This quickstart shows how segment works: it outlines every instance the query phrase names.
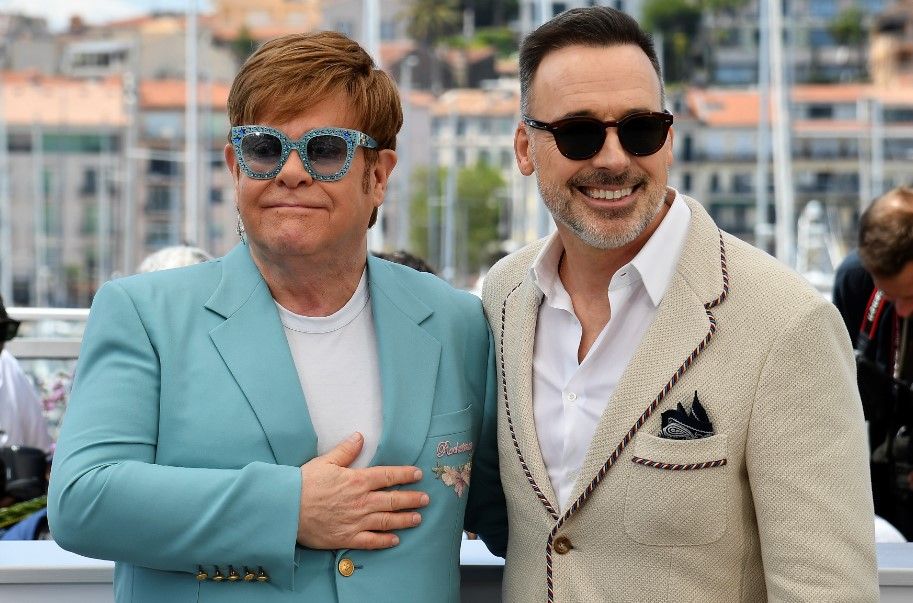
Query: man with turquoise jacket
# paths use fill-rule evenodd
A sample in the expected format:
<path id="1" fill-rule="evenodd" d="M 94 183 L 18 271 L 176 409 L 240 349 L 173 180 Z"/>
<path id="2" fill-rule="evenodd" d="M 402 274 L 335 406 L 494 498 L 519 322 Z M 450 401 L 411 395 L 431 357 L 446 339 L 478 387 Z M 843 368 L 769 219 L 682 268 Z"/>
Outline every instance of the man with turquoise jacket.
<path id="1" fill-rule="evenodd" d="M 477 298 L 453 289 L 438 278 L 367 255 L 366 240 L 396 160 L 395 141 L 403 116 L 396 88 L 359 45 L 338 33 L 289 35 L 266 43 L 243 65 L 227 100 L 232 129 L 224 157 L 235 181 L 241 243 L 221 259 L 184 268 L 134 276 L 107 283 L 96 293 L 52 470 L 48 510 L 52 534 L 62 547 L 89 556 L 116 560 L 115 595 L 118 602 L 295 601 L 458 601 L 460 532 L 464 526 L 503 543 L 506 531 L 494 443 L 495 387 L 491 338 Z"/>

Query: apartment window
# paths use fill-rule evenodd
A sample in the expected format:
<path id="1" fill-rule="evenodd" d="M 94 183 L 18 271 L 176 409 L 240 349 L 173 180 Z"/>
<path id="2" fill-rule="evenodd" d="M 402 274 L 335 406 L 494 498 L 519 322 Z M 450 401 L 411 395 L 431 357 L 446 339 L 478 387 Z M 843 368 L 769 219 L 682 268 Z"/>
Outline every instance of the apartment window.
<path id="1" fill-rule="evenodd" d="M 97 193 L 98 179 L 98 173 L 96 169 L 92 168 L 86 168 L 83 172 L 83 179 L 79 189 L 79 193 L 84 196 L 93 195 Z"/>
<path id="2" fill-rule="evenodd" d="M 811 16 L 815 17 L 831 19 L 837 16 L 839 7 L 837 2 L 833 0 L 810 0 L 809 9 Z"/>
<path id="3" fill-rule="evenodd" d="M 810 104 L 807 110 L 809 119 L 833 119 L 834 109 L 832 105 L 816 104 Z"/>
<path id="4" fill-rule="evenodd" d="M 733 176 L 733 192 L 739 194 L 744 194 L 751 193 L 753 189 L 754 179 L 754 175 L 751 173 L 738 173 Z"/>
<path id="5" fill-rule="evenodd" d="M 478 162 L 484 165 L 491 165 L 491 155 L 490 151 L 486 149 L 482 149 L 479 153 Z"/>
<path id="6" fill-rule="evenodd" d="M 716 193 L 720 192 L 720 182 L 719 175 L 714 173 L 710 178 L 710 190 L 712 193 Z"/>
<path id="7" fill-rule="evenodd" d="M 171 228 L 167 222 L 148 222 L 147 227 L 145 241 L 146 246 L 152 251 L 157 250 L 172 243 Z"/>
<path id="8" fill-rule="evenodd" d="M 684 172 L 682 175 L 682 186 L 683 192 L 691 192 L 692 188 L 692 176 L 690 172 Z"/>
<path id="9" fill-rule="evenodd" d="M 835 41 L 830 33 L 827 29 L 818 28 L 810 29 L 809 36 L 809 40 L 812 47 L 815 48 L 829 47 L 835 45 Z"/>
<path id="10" fill-rule="evenodd" d="M 146 213 L 164 213 L 169 211 L 172 207 L 171 190 L 167 187 L 155 186 L 149 188 L 149 196 L 146 205 Z"/>
<path id="11" fill-rule="evenodd" d="M 219 205 L 223 203 L 223 190 L 220 188 L 211 188 L 209 198 L 210 204 L 215 205 Z"/>
<path id="12" fill-rule="evenodd" d="M 177 163 L 171 161 L 159 159 L 151 159 L 148 166 L 149 174 L 165 176 L 175 175 L 177 172 Z"/>
<path id="13" fill-rule="evenodd" d="M 503 169 L 507 169 L 511 167 L 514 161 L 514 155 L 512 151 L 506 149 L 502 149 L 500 153 L 500 164 Z"/>

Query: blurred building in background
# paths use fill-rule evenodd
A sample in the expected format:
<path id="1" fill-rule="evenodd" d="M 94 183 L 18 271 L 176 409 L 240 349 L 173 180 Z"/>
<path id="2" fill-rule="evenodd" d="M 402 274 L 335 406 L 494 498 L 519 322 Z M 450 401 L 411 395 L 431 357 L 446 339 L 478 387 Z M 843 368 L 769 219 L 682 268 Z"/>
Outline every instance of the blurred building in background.
<path id="1" fill-rule="evenodd" d="M 732 0 L 672 11 L 662 0 L 491 1 L 394 0 L 376 3 L 379 18 L 371 23 L 368 0 L 212 0 L 210 14 L 160 13 L 93 26 L 74 16 L 63 31 L 50 31 L 44 19 L 0 13 L 0 290 L 19 306 L 87 306 L 98 285 L 115 275 L 132 273 L 142 257 L 164 246 L 191 242 L 218 256 L 236 243 L 233 189 L 221 155 L 228 128 L 225 106 L 229 85 L 241 62 L 264 40 L 286 33 L 324 28 L 342 31 L 374 49 L 376 61 L 400 84 L 406 120 L 398 146 L 399 159 L 371 245 L 379 250 L 404 248 L 420 254 L 455 283 L 469 288 L 491 258 L 547 233 L 553 226 L 538 197 L 534 179 L 520 176 L 513 155 L 513 138 L 519 115 L 516 49 L 520 38 L 550 15 L 575 6 L 602 4 L 628 11 L 654 32 L 663 50 L 670 105 L 676 117 L 672 184 L 701 201 L 726 230 L 771 251 L 770 239 L 760 227 L 781 219 L 797 221 L 810 202 L 843 251 L 852 244 L 858 208 L 885 188 L 913 181 L 907 169 L 913 153 L 913 0 L 791 0 L 784 3 L 784 72 L 790 89 L 787 102 L 795 216 L 776 216 L 773 158 L 757 157 L 774 118 L 760 110 L 764 91 L 758 84 L 762 0 Z M 189 101 L 195 97 L 196 147 L 192 163 L 187 161 Z M 195 32 L 196 87 L 188 87 L 188 29 Z M 187 240 L 188 203 L 194 203 L 198 240 Z"/>

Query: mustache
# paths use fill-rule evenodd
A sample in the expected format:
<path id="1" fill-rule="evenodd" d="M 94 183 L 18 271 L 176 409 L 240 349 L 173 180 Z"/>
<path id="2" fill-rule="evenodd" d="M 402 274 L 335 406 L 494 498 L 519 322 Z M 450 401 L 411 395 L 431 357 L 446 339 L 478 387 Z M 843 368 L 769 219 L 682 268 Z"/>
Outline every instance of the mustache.
<path id="1" fill-rule="evenodd" d="M 629 171 L 626 171 L 619 174 L 600 169 L 579 172 L 567 182 L 573 186 L 577 187 L 590 186 L 615 187 L 629 187 L 633 188 L 645 182 L 644 178 Z"/>

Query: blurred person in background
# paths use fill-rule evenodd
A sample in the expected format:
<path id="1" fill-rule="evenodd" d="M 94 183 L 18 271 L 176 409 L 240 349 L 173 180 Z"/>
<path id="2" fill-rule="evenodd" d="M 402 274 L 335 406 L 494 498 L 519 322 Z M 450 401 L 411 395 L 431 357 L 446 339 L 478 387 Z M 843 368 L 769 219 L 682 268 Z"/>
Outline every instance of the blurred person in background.
<path id="1" fill-rule="evenodd" d="M 913 188 L 898 187 L 875 199 L 861 215 L 857 250 L 850 253 L 839 266 L 836 274 L 833 300 L 842 315 L 856 351 L 858 384 L 868 425 L 868 429 L 875 513 L 899 529 L 908 540 L 913 540 L 913 412 L 913 267 Z"/>
<path id="2" fill-rule="evenodd" d="M 486 495 L 498 489 L 472 486 L 497 482 L 494 422 L 494 369 L 490 335 L 479 300 L 434 277 L 368 255 L 367 231 L 374 223 L 396 161 L 395 142 L 402 123 L 402 107 L 393 82 L 358 44 L 336 32 L 282 36 L 263 45 L 242 65 L 229 94 L 230 137 L 223 153 L 235 186 L 240 243 L 223 258 L 178 269 L 141 274 L 105 283 L 94 298 L 52 473 L 48 515 L 54 537 L 62 547 L 84 555 L 116 560 L 115 591 L 117 601 L 292 601 L 347 602 L 458 601 L 460 536 L 467 507 L 466 527 L 485 533 L 484 519 L 497 531 L 505 529 L 497 513 L 485 516 Z"/>
<path id="3" fill-rule="evenodd" d="M 207 261 L 213 259 L 211 255 L 205 251 L 197 247 L 185 245 L 177 245 L 165 247 L 150 254 L 142 261 L 137 269 L 137 273 L 142 273 L 187 266 Z"/>
<path id="4" fill-rule="evenodd" d="M 4 348 L 6 343 L 16 337 L 21 322 L 10 318 L 0 297 L 0 447 L 22 446 L 36 448 L 49 454 L 53 444 L 42 409 L 42 404 L 31 382 L 25 374 L 14 356 Z"/>

